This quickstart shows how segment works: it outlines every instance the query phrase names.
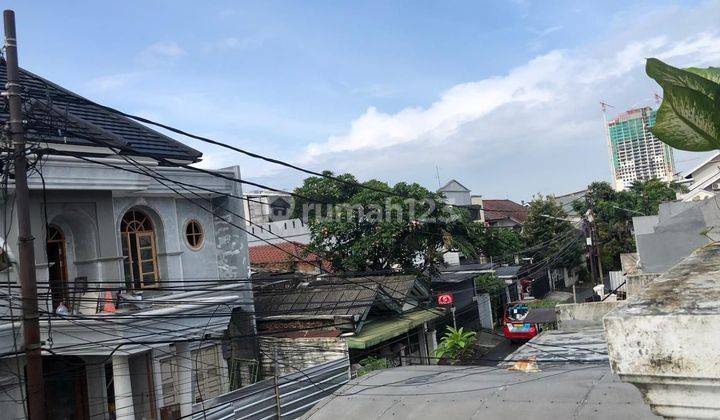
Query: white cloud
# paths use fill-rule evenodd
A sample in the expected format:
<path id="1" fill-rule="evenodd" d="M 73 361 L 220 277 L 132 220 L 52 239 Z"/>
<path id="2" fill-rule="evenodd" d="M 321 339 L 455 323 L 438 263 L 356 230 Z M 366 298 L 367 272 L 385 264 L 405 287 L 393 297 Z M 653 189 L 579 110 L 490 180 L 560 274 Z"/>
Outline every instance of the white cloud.
<path id="1" fill-rule="evenodd" d="M 720 33 L 702 26 L 670 27 L 674 13 L 667 13 L 655 32 L 631 33 L 620 31 L 604 43 L 571 50 L 554 50 L 500 75 L 454 86 L 442 93 L 435 102 L 427 106 L 412 106 L 391 114 L 372 106 L 352 122 L 347 132 L 307 146 L 299 162 L 317 167 L 354 172 L 361 176 L 378 176 L 378 171 L 384 174 L 415 173 L 415 178 L 427 182 L 433 178 L 427 169 L 438 165 L 456 168 L 455 176 L 462 177 L 467 171 L 484 172 L 497 156 L 512 156 L 534 167 L 541 164 L 532 158 L 549 152 L 546 163 L 554 167 L 546 170 L 564 173 L 568 184 L 568 166 L 578 165 L 578 158 L 587 159 L 585 175 L 591 180 L 609 175 L 599 100 L 611 101 L 621 110 L 660 90 L 644 73 L 645 57 L 656 56 L 677 65 L 717 66 L 720 59 Z M 505 177 L 513 177 L 512 161 L 506 161 Z M 534 179 L 515 179 L 515 183 L 539 183 Z M 573 161 L 563 160 L 562 150 L 574 157 Z M 574 188 L 583 186 L 584 179 L 575 181 L 577 185 L 558 188 Z M 539 184 L 535 190 L 559 192 Z M 706 9 L 699 9 L 694 14 L 708 13 Z M 710 15 L 719 15 L 716 6 Z M 684 19 L 690 23 L 698 24 L 691 19 Z M 630 28 L 633 22 L 625 22 Z"/>
<path id="2" fill-rule="evenodd" d="M 563 27 L 559 25 L 554 25 L 556 26 L 552 26 L 542 29 L 539 30 L 535 29 L 530 29 L 528 30 L 539 38 L 545 37 L 555 32 L 559 31 L 563 29 Z"/>
<path id="3" fill-rule="evenodd" d="M 139 80 L 143 77 L 143 73 L 137 72 L 132 72 L 128 73 L 121 73 L 105 75 L 94 78 L 86 82 L 86 87 L 94 92 L 102 92 L 115 91 L 119 89 L 125 88 L 129 85 Z"/>
<path id="4" fill-rule="evenodd" d="M 249 50 L 256 49 L 260 47 L 264 42 L 263 38 L 259 37 L 236 37 L 227 37 L 220 40 L 217 44 L 218 47 L 224 49 Z"/>
<path id="5" fill-rule="evenodd" d="M 152 67 L 168 64 L 187 54 L 187 52 L 175 42 L 157 42 L 142 50 L 138 56 L 138 61 L 145 66 Z"/>

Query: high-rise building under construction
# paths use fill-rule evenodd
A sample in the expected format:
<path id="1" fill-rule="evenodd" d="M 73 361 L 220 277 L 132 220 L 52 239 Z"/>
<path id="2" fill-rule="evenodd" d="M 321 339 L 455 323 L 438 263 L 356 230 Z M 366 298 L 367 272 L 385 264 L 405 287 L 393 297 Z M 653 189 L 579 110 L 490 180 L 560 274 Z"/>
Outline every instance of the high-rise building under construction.
<path id="1" fill-rule="evenodd" d="M 649 107 L 630 109 L 607 123 L 609 146 L 611 150 L 611 161 L 615 186 L 615 190 L 624 190 L 637 180 L 648 180 L 654 178 L 666 181 L 673 181 L 675 169 L 672 148 L 662 142 L 650 132 L 650 128 L 654 125 L 656 117 L 656 111 Z"/>

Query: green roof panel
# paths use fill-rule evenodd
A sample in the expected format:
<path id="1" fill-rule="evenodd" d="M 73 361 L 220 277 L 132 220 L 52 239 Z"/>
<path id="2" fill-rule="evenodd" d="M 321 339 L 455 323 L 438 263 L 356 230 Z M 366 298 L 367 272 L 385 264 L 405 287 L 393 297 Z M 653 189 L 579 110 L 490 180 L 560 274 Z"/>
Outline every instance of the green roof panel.
<path id="1" fill-rule="evenodd" d="M 444 311 L 439 309 L 427 309 L 404 314 L 400 317 L 379 321 L 374 321 L 366 323 L 363 327 L 360 333 L 354 336 L 348 337 L 347 344 L 350 349 L 367 349 L 376 345 L 405 333 L 427 322 L 444 316 Z"/>

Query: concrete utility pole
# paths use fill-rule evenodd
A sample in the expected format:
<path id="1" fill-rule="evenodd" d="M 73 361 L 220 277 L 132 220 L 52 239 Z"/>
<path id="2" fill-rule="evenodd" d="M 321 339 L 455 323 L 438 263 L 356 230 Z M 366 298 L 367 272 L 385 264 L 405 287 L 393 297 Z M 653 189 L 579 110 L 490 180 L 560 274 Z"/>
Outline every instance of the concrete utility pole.
<path id="1" fill-rule="evenodd" d="M 586 241 L 587 251 L 590 258 L 591 270 L 594 284 L 599 284 L 604 283 L 602 269 L 600 247 L 597 240 L 594 213 L 592 210 L 594 203 L 589 195 L 592 191 L 588 190 L 585 196 L 586 205 L 588 209 L 585 215 L 583 215 L 584 228 L 586 236 Z"/>
<path id="2" fill-rule="evenodd" d="M 34 241 L 31 230 L 29 206 L 29 192 L 27 181 L 25 147 L 22 104 L 17 48 L 14 11 L 4 10 L 4 23 L 7 77 L 6 92 L 9 104 L 9 125 L 14 151 L 15 199 L 17 208 L 18 228 L 18 239 L 19 275 L 21 286 L 24 346 L 27 367 L 26 372 L 29 415 L 30 420 L 45 420 L 45 401 L 39 324 L 38 303 L 35 268 Z"/>

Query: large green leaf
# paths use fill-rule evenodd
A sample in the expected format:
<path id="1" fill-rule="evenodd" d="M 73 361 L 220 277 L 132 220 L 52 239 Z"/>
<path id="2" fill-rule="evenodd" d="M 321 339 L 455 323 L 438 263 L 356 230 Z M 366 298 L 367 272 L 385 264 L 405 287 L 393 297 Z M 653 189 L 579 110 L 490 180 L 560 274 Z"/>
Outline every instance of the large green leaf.
<path id="1" fill-rule="evenodd" d="M 674 86 L 685 87 L 699 92 L 709 97 L 714 101 L 720 94 L 720 84 L 695 72 L 681 69 L 668 65 L 657 59 L 649 58 L 646 64 L 646 73 L 658 83 L 664 89 L 669 86 Z M 694 69 L 697 71 L 702 69 Z"/>
<path id="2" fill-rule="evenodd" d="M 720 68 L 716 67 L 710 67 L 705 69 L 701 68 L 692 67 L 685 70 L 703 77 L 716 83 L 720 84 Z"/>
<path id="3" fill-rule="evenodd" d="M 663 142 L 677 149 L 693 151 L 705 151 L 720 149 L 720 84 L 716 81 L 720 80 L 720 69 L 716 68 L 701 69 L 695 68 L 684 70 L 670 66 L 656 59 L 647 59 L 646 73 L 658 82 L 663 89 L 664 98 L 657 115 L 655 124 L 651 131 Z"/>
<path id="4" fill-rule="evenodd" d="M 660 139 L 667 144 L 677 149 L 693 151 L 706 151 L 720 148 L 720 131 L 718 126 L 720 122 L 720 113 L 709 98 L 691 89 L 674 86 L 667 86 L 664 90 L 664 100 L 658 111 L 655 124 L 651 131 Z"/>

